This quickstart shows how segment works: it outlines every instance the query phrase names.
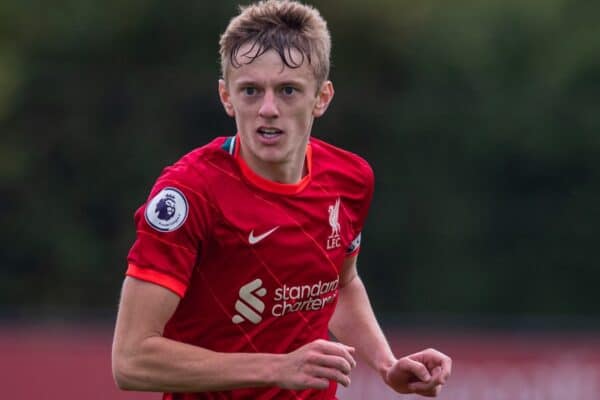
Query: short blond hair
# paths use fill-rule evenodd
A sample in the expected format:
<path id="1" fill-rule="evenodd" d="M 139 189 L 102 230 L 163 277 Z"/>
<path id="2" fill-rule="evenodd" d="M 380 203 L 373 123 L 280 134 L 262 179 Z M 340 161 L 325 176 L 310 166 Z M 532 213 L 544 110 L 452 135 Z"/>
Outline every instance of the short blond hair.
<path id="1" fill-rule="evenodd" d="M 240 64 L 237 57 L 241 47 L 246 44 L 251 44 L 250 49 L 241 54 L 249 58 L 248 64 L 267 51 L 272 50 L 277 52 L 286 66 L 292 68 L 299 68 L 306 59 L 313 70 L 318 85 L 328 79 L 330 64 L 331 38 L 326 22 L 314 7 L 289 0 L 266 0 L 247 6 L 240 6 L 240 13 L 232 19 L 220 39 L 221 70 L 223 78 L 227 81 L 227 72 L 229 67 L 239 68 Z M 300 60 L 293 59 L 292 50 L 297 50 L 302 56 Z"/>

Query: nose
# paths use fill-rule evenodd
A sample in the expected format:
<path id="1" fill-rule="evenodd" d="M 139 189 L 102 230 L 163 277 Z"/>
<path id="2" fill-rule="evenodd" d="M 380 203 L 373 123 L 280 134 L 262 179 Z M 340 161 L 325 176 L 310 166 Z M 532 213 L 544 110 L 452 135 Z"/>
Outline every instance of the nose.
<path id="1" fill-rule="evenodd" d="M 279 114 L 274 93 L 271 91 L 266 91 L 261 104 L 259 111 L 259 116 L 265 118 L 269 118 L 269 119 L 278 117 Z"/>

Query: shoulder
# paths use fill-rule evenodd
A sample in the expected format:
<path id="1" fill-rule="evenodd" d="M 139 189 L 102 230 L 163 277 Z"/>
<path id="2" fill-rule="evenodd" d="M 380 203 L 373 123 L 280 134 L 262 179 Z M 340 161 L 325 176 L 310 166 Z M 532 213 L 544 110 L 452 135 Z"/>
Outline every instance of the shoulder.
<path id="1" fill-rule="evenodd" d="M 314 172 L 328 175 L 336 180 L 349 184 L 353 186 L 357 185 L 363 187 L 372 187 L 374 183 L 374 175 L 373 170 L 369 163 L 362 157 L 356 154 L 315 138 L 311 138 L 311 143 L 313 162 Z"/>
<path id="2" fill-rule="evenodd" d="M 213 176 L 222 173 L 223 169 L 227 169 L 227 164 L 231 163 L 233 159 L 229 153 L 225 148 L 227 144 L 228 137 L 218 137 L 211 142 L 195 149 L 186 154 L 174 163 L 164 168 L 156 182 L 165 181 L 178 182 L 185 186 L 189 185 L 198 188 L 202 182 L 209 183 L 213 178 Z"/>
<path id="3" fill-rule="evenodd" d="M 222 180 L 222 175 L 232 168 L 233 158 L 223 147 L 227 140 L 227 137 L 220 137 L 203 146 L 195 149 L 186 154 L 174 163 L 164 168 L 156 180 L 148 197 L 149 205 L 158 209 L 170 199 L 186 210 L 189 202 L 192 208 L 200 203 L 213 204 L 210 190 L 214 183 Z"/>
<path id="4" fill-rule="evenodd" d="M 222 174 L 227 168 L 227 164 L 233 158 L 222 147 L 228 138 L 221 137 L 214 140 L 206 145 L 193 150 L 186 154 L 173 164 L 166 167 L 156 180 L 144 205 L 138 210 L 140 221 L 142 212 L 146 222 L 155 230 L 166 233 L 176 231 L 185 224 L 189 227 L 190 223 L 194 225 L 198 221 L 203 221 L 203 226 L 210 222 L 210 216 L 215 207 L 215 202 L 211 193 L 210 189 L 217 180 L 222 178 Z M 192 217 L 193 222 L 189 222 L 188 216 Z"/>

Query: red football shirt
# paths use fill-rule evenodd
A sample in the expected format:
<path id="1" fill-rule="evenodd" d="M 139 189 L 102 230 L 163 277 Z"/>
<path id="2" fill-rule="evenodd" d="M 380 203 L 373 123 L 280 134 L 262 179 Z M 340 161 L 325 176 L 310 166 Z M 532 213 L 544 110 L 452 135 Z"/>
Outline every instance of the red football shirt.
<path id="1" fill-rule="evenodd" d="M 147 201 L 136 213 L 137 238 L 129 253 L 127 275 L 163 286 L 181 297 L 180 303 L 163 331 L 165 337 L 221 352 L 248 352 L 287 353 L 315 339 L 328 339 L 328 324 L 337 302 L 340 269 L 345 258 L 357 252 L 360 245 L 360 236 L 372 196 L 374 180 L 370 166 L 360 157 L 313 138 L 306 149 L 307 174 L 298 184 L 281 184 L 264 179 L 253 172 L 238 155 L 238 136 L 218 139 L 193 151 L 165 170 L 156 182 Z M 229 391 L 188 394 L 165 394 L 164 399 L 266 399 L 279 398 L 302 399 L 335 399 L 336 384 L 332 382 L 328 390 L 291 391 L 278 388 L 253 388 Z"/>

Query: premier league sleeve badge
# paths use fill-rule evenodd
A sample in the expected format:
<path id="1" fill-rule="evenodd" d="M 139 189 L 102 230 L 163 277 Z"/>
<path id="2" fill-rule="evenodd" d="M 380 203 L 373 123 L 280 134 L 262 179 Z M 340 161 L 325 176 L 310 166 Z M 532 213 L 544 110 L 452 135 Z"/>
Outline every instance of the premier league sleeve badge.
<path id="1" fill-rule="evenodd" d="M 188 214 L 188 203 L 184 194 L 178 189 L 171 187 L 164 188 L 148 202 L 145 212 L 145 218 L 148 224 L 157 231 L 164 232 L 171 232 L 176 230 L 182 226 L 186 219 Z"/>

